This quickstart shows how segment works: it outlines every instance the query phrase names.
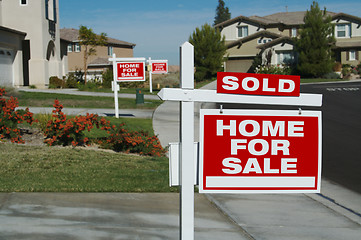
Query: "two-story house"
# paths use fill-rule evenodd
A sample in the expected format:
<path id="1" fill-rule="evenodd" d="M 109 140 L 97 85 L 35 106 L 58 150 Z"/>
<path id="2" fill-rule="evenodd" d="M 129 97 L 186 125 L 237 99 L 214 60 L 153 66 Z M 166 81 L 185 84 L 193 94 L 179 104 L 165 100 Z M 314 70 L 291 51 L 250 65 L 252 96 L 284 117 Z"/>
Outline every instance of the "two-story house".
<path id="1" fill-rule="evenodd" d="M 261 53 L 263 63 L 275 64 L 287 64 L 297 60 L 297 54 L 294 50 L 293 38 L 298 36 L 298 32 L 300 28 L 304 23 L 304 18 L 306 11 L 300 12 L 284 12 L 268 15 L 263 17 L 255 16 L 247 17 L 242 15 L 226 21 L 215 26 L 225 38 L 227 47 L 227 55 L 228 59 L 225 63 L 225 71 L 232 72 L 248 72 L 256 55 Z M 335 53 L 335 60 L 344 64 L 356 65 L 360 63 L 361 41 L 361 18 L 343 13 L 337 13 L 327 12 L 332 17 L 332 21 L 335 25 L 335 36 L 336 40 Z"/>
<path id="2" fill-rule="evenodd" d="M 108 37 L 107 40 L 107 44 L 104 46 L 95 46 L 96 54 L 89 56 L 87 63 L 87 70 L 88 74 L 87 79 L 89 80 L 96 77 L 100 77 L 105 68 L 111 68 L 112 63 L 107 60 L 115 53 L 117 57 L 125 57 L 123 58 L 133 57 L 133 50 L 136 44 L 127 42 L 112 38 Z M 84 49 L 79 43 L 79 30 L 71 28 L 61 28 L 60 31 L 61 39 L 63 43 L 66 43 L 67 66 L 68 72 L 84 71 Z"/>
<path id="3" fill-rule="evenodd" d="M 58 0 L 0 0 L 0 85 L 5 86 L 27 86 L 32 85 L 42 88 L 48 85 L 50 76 L 56 76 L 61 77 L 65 74 L 60 49 L 60 39 L 58 19 Z"/>

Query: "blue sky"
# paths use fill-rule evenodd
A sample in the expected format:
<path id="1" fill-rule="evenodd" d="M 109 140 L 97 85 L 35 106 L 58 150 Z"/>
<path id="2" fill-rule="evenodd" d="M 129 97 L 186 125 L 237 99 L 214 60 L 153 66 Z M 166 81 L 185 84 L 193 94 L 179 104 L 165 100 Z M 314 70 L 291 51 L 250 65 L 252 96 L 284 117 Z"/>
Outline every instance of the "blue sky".
<path id="1" fill-rule="evenodd" d="M 93 29 L 95 33 L 99 33 L 104 32 L 110 37 L 129 42 L 135 43 L 134 56 L 156 59 L 167 59 L 171 65 L 177 65 L 179 61 L 179 46 L 187 40 L 196 27 L 199 27 L 206 23 L 213 24 L 215 14 L 215 10 L 218 4 L 218 0 L 103 0 L 59 0 L 60 22 L 61 28 L 78 28 L 83 25 Z M 243 0 L 225 0 L 226 5 L 230 10 L 232 18 L 240 15 L 249 16 L 255 15 L 262 16 L 278 12 L 285 12 L 287 5 L 288 11 L 304 11 L 310 8 L 312 1 L 288 0 L 259 0 L 255 1 Z M 325 6 L 328 11 L 337 12 L 342 12 L 361 17 L 361 2 L 353 0 L 330 0 L 326 1 L 318 1 L 322 10 Z"/>

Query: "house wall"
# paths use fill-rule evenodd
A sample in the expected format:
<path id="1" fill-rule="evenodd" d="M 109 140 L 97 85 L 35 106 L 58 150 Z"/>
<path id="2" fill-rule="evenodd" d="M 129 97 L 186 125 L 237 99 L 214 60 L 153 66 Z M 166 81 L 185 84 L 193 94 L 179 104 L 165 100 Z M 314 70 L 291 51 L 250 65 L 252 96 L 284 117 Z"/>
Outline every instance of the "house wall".
<path id="1" fill-rule="evenodd" d="M 222 36 L 225 36 L 226 41 L 232 41 L 240 39 L 238 36 L 238 27 L 243 26 L 248 26 L 248 35 L 251 35 L 258 32 L 259 31 L 266 30 L 263 28 L 259 28 L 258 26 L 245 22 L 241 22 L 239 23 L 237 22 L 222 29 L 221 34 L 222 32 Z"/>
<path id="2" fill-rule="evenodd" d="M 62 77 L 63 71 L 60 56 L 59 18 L 55 25 L 55 37 L 49 33 L 49 20 L 46 19 L 45 10 L 45 1 L 41 0 L 35 1 L 28 0 L 27 6 L 20 6 L 19 0 L 14 0 L 10 1 L 2 1 L 2 25 L 6 27 L 28 33 L 27 34 L 25 39 L 30 40 L 29 80 L 29 84 L 42 88 L 49 84 L 49 76 L 55 76 Z M 58 7 L 57 8 L 56 16 L 59 17 Z M 58 0 L 56 0 L 56 7 L 59 6 Z M 22 85 L 22 83 L 16 83 L 17 86 Z"/>
<path id="3" fill-rule="evenodd" d="M 68 67 L 69 71 L 83 70 L 84 66 L 84 46 L 81 46 L 81 50 L 80 52 L 76 52 L 73 50 L 72 52 L 68 52 Z M 87 63 L 88 64 L 92 62 L 94 60 L 101 57 L 102 58 L 108 58 L 112 56 L 108 56 L 108 47 L 106 46 L 98 46 L 94 48 L 96 49 L 96 55 L 89 56 Z M 130 47 L 119 47 L 113 46 L 113 53 L 115 53 L 117 57 L 133 57 L 133 49 Z"/>
<path id="4" fill-rule="evenodd" d="M 236 57 L 245 56 L 256 56 L 256 55 L 259 51 L 256 47 L 258 46 L 258 42 L 257 44 L 258 39 L 253 39 L 253 40 L 243 43 L 239 49 L 238 46 L 235 46 L 227 50 L 227 55 L 228 53 L 230 57 L 233 57 L 238 56 Z"/>

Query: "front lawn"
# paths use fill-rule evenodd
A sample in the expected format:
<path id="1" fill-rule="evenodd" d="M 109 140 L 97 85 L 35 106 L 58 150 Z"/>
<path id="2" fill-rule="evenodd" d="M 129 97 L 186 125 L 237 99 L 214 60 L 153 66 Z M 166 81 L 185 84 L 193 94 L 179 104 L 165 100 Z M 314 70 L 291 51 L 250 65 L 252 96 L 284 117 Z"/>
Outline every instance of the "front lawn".
<path id="1" fill-rule="evenodd" d="M 107 152 L 102 150 L 88 150 L 84 148 L 36 146 L 28 146 L 13 144 L 0 143 L 0 192 L 170 192 L 177 191 L 177 188 L 170 188 L 168 185 L 168 159 L 165 157 L 149 157 L 111 152 Z"/>

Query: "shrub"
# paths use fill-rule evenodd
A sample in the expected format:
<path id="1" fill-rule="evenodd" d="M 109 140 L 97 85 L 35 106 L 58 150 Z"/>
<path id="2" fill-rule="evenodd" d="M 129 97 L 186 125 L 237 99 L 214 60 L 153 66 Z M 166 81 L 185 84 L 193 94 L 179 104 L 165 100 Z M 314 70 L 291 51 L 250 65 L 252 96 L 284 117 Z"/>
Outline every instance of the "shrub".
<path id="1" fill-rule="evenodd" d="M 284 65 L 276 65 L 278 66 L 272 65 L 268 65 L 270 66 L 258 66 L 255 70 L 256 73 L 263 74 L 272 74 L 285 75 L 289 75 L 293 72 L 292 71 L 291 67 Z"/>
<path id="2" fill-rule="evenodd" d="M 105 88 L 111 88 L 111 84 L 113 80 L 113 71 L 110 69 L 105 70 L 102 74 L 102 86 Z"/>
<path id="3" fill-rule="evenodd" d="M 324 77 L 321 78 L 328 79 L 339 79 L 341 78 L 340 75 L 334 72 L 329 72 L 331 73 L 328 73 L 322 76 Z"/>
<path id="4" fill-rule="evenodd" d="M 77 78 L 74 73 L 69 73 L 66 78 L 65 81 L 65 87 L 68 88 L 77 88 L 78 84 L 78 82 Z"/>
<path id="5" fill-rule="evenodd" d="M 65 86 L 65 82 L 61 79 L 56 76 L 53 76 L 49 78 L 49 88 L 63 88 Z"/>
<path id="6" fill-rule="evenodd" d="M 157 136 L 150 136 L 148 132 L 142 131 L 129 131 L 124 128 L 124 124 L 121 124 L 117 127 L 113 126 L 106 129 L 110 135 L 106 140 L 101 142 L 102 146 L 106 148 L 109 148 L 115 151 L 124 151 L 128 153 L 138 153 L 141 155 L 155 156 L 159 156 L 164 155 L 165 151 L 162 147 Z"/>
<path id="7" fill-rule="evenodd" d="M 0 139 L 5 138 L 9 139 L 13 142 L 18 143 L 25 143 L 21 138 L 20 134 L 20 130 L 17 125 L 25 121 L 31 124 L 34 122 L 33 115 L 27 107 L 26 110 L 15 110 L 16 107 L 18 107 L 18 103 L 17 98 L 12 97 L 7 100 L 2 96 L 6 94 L 5 89 L 0 88 Z"/>
<path id="8" fill-rule="evenodd" d="M 89 132 L 95 124 L 98 128 L 99 126 L 98 119 L 97 121 L 98 116 L 93 114 L 88 114 L 88 112 L 86 116 L 77 116 L 68 120 L 66 116 L 62 111 L 63 106 L 59 102 L 58 100 L 55 100 L 53 113 L 51 121 L 49 120 L 45 129 L 44 133 L 46 136 L 45 142 L 49 145 L 61 145 L 65 146 L 70 145 L 75 146 L 88 144 L 89 139 L 85 137 L 83 132 L 86 128 Z"/>

